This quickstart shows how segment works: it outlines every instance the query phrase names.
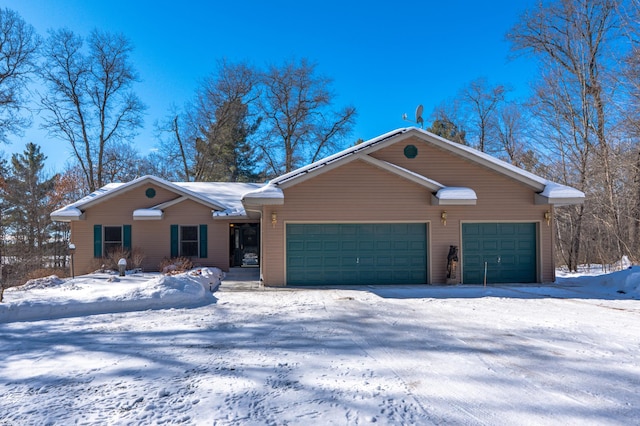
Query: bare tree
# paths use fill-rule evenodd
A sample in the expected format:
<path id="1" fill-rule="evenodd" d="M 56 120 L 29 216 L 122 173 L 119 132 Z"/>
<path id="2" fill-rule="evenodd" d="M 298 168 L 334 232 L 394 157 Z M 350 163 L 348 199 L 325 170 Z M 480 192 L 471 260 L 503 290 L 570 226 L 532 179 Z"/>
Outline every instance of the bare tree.
<path id="1" fill-rule="evenodd" d="M 164 171 L 160 172 L 165 176 L 167 172 L 178 180 L 187 181 L 191 181 L 193 175 L 192 170 L 195 157 L 195 144 L 188 141 L 195 141 L 195 136 L 190 136 L 186 134 L 188 126 L 185 122 L 185 118 L 186 114 L 179 112 L 176 106 L 172 106 L 168 115 L 163 121 L 159 121 L 155 123 L 156 131 L 160 145 L 157 153 L 152 156 L 155 157 L 174 172 Z"/>
<path id="2" fill-rule="evenodd" d="M 497 110 L 491 126 L 495 131 L 498 144 L 496 148 L 505 154 L 507 161 L 519 167 L 532 171 L 539 166 L 535 160 L 536 155 L 534 151 L 527 146 L 528 138 L 528 134 L 527 130 L 528 124 L 525 115 L 525 108 L 521 104 L 513 102 L 507 102 Z"/>
<path id="3" fill-rule="evenodd" d="M 26 24 L 16 12 L 6 8 L 0 8 L 0 142 L 6 142 L 9 134 L 18 132 L 23 128 L 28 125 L 30 120 L 21 115 L 21 110 L 25 107 L 26 99 L 24 94 L 26 86 L 35 70 L 35 63 L 37 50 L 40 40 L 31 25 Z"/>
<path id="4" fill-rule="evenodd" d="M 130 89 L 138 77 L 129 60 L 129 54 L 132 48 L 125 36 L 95 31 L 88 38 L 88 48 L 84 50 L 83 39 L 66 29 L 51 32 L 45 44 L 43 64 L 41 74 L 49 89 L 48 93 L 41 96 L 42 105 L 49 114 L 45 119 L 44 126 L 53 135 L 69 142 L 91 191 L 105 184 L 105 155 L 110 145 L 125 141 L 133 137 L 142 122 L 143 104 Z"/>
<path id="5" fill-rule="evenodd" d="M 627 102 L 620 102 L 620 112 L 624 117 L 624 128 L 630 140 L 640 141 L 640 0 L 618 1 L 618 10 L 621 16 L 623 33 L 630 44 L 629 54 L 624 58 L 624 76 L 623 81 L 629 96 Z M 632 177 L 629 186 L 627 197 L 630 202 L 628 216 L 632 240 L 631 245 L 633 253 L 640 253 L 640 149 L 637 141 L 628 156 L 631 162 L 626 169 L 628 176 Z M 640 254 L 636 254 L 635 261 L 640 260 Z"/>
<path id="6" fill-rule="evenodd" d="M 616 235 L 620 236 L 620 220 L 614 185 L 616 178 L 611 162 L 612 153 L 610 136 L 607 129 L 611 122 L 607 115 L 606 106 L 613 89 L 608 92 L 604 88 L 612 88 L 607 73 L 611 71 L 612 38 L 615 19 L 614 14 L 614 0 L 559 0 L 549 3 L 541 4 L 535 9 L 524 14 L 508 36 L 515 49 L 531 52 L 540 59 L 544 71 L 542 81 L 536 92 L 537 113 L 548 125 L 547 138 L 556 141 L 557 154 L 562 161 L 563 180 L 585 191 L 593 186 L 593 159 L 597 160 L 603 181 L 602 189 L 607 203 L 606 213 Z M 585 210 L 585 205 L 579 207 L 572 218 L 570 252 L 567 262 L 570 268 L 576 268 L 579 257 Z M 568 235 L 561 235 L 560 242 Z M 621 248 L 618 244 L 618 254 Z"/>
<path id="7" fill-rule="evenodd" d="M 270 174 L 275 175 L 288 172 L 306 162 L 313 162 L 331 150 L 337 148 L 342 138 L 349 134 L 357 112 L 352 105 L 339 110 L 332 109 L 334 95 L 330 90 L 331 79 L 316 74 L 316 66 L 303 59 L 299 62 L 292 60 L 287 62 L 282 66 L 271 66 L 263 75 L 262 82 L 264 89 L 260 104 L 260 112 L 263 117 L 263 129 L 260 140 L 260 146 Z"/>
<path id="8" fill-rule="evenodd" d="M 475 137 L 478 150 L 486 152 L 490 143 L 496 139 L 493 125 L 495 122 L 495 117 L 504 101 L 507 90 L 503 85 L 490 86 L 485 78 L 480 78 L 473 81 L 466 87 L 462 91 L 459 96 L 460 102 L 466 113 L 468 128 Z"/>

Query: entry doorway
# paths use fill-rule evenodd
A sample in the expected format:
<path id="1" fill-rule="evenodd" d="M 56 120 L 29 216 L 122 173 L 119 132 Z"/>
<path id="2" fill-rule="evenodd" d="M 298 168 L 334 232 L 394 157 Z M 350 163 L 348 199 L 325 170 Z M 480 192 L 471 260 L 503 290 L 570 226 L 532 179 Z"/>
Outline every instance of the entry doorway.
<path id="1" fill-rule="evenodd" d="M 230 267 L 259 267 L 260 258 L 259 247 L 260 249 L 259 234 L 259 224 L 255 223 L 232 223 L 230 226 Z"/>

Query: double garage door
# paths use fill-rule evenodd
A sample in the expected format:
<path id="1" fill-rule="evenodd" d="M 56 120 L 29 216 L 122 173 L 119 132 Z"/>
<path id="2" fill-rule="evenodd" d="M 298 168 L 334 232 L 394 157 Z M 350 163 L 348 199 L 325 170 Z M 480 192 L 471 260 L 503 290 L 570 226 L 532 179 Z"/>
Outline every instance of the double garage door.
<path id="1" fill-rule="evenodd" d="M 423 284 L 427 282 L 427 225 L 423 223 L 368 223 L 364 224 L 286 224 L 286 268 L 288 285 L 360 285 L 383 284 Z"/>

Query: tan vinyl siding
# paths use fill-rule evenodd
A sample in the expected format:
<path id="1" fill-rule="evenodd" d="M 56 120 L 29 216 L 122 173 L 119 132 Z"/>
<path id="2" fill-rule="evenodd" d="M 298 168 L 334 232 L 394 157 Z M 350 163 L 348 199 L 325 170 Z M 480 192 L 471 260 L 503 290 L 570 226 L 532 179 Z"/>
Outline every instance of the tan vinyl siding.
<path id="1" fill-rule="evenodd" d="M 72 222 L 71 227 L 72 242 L 76 244 L 77 250 L 74 257 L 76 274 L 89 273 L 96 264 L 93 255 L 93 229 L 95 224 L 109 226 L 132 225 L 132 247 L 138 247 L 144 251 L 145 257 L 143 268 L 148 271 L 157 271 L 163 259 L 170 257 L 170 224 L 187 225 L 207 224 L 208 258 L 192 258 L 193 263 L 203 266 L 215 266 L 227 271 L 229 266 L 229 221 L 212 220 L 212 209 L 190 200 L 183 201 L 164 209 L 164 218 L 160 220 L 133 220 L 133 211 L 140 208 L 149 208 L 177 198 L 176 194 L 154 185 L 144 185 L 116 196 L 104 202 L 89 208 L 85 212 L 85 220 Z M 156 189 L 156 195 L 153 199 L 146 198 L 145 191 L 150 187 Z"/>
<path id="2" fill-rule="evenodd" d="M 372 156 L 416 172 L 447 186 L 460 186 L 472 188 L 478 196 L 477 206 L 431 206 L 431 192 L 425 188 L 361 160 L 356 160 L 284 189 L 285 204 L 277 207 L 265 207 L 263 233 L 263 277 L 266 285 L 282 285 L 286 284 L 285 245 L 285 226 L 286 222 L 428 222 L 430 245 L 428 250 L 430 283 L 439 284 L 446 282 L 446 263 L 450 244 L 461 247 L 461 221 L 515 221 L 539 223 L 539 281 L 546 282 L 555 280 L 552 252 L 552 228 L 542 221 L 544 213 L 550 206 L 534 205 L 534 189 L 491 170 L 424 143 L 417 139 L 395 144 L 376 152 Z M 404 147 L 411 142 L 418 148 L 417 158 L 409 159 L 404 156 Z M 273 228 L 270 223 L 272 210 L 277 212 L 278 223 Z M 440 220 L 442 210 L 447 212 L 446 226 Z M 462 277 L 458 268 L 457 278 Z"/>

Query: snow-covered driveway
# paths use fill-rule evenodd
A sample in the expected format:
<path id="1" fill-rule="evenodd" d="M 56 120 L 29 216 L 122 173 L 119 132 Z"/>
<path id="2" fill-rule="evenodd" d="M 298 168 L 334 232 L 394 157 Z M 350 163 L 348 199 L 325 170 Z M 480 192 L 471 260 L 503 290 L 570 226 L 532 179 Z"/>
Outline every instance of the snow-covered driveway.
<path id="1" fill-rule="evenodd" d="M 219 425 L 306 424 L 637 424 L 640 414 L 640 301 L 627 298 L 589 296 L 576 289 L 517 287 L 489 288 L 438 287 L 380 288 L 231 291 L 216 291 L 217 302 L 197 308 L 102 314 L 40 321 L 0 323 L 0 406 L 0 424 L 212 424 Z"/>

